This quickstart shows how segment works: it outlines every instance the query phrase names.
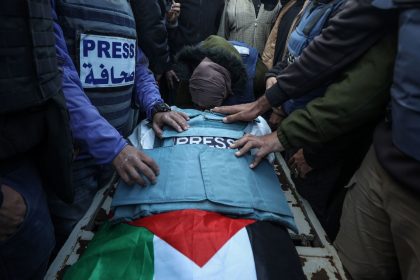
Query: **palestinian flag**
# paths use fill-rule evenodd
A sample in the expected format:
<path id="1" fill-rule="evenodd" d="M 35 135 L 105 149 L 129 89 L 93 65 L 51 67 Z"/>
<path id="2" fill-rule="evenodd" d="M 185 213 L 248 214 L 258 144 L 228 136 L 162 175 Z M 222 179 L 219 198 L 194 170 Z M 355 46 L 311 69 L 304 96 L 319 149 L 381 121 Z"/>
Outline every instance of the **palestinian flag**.
<path id="1" fill-rule="evenodd" d="M 140 219 L 130 223 L 114 225 L 106 224 L 98 231 L 77 263 L 68 269 L 63 279 L 141 279 L 145 280 L 198 279 L 305 279 L 296 251 L 290 238 L 284 227 L 266 222 L 257 222 L 253 220 L 229 218 L 219 214 L 200 210 L 180 210 L 156 215 Z"/>

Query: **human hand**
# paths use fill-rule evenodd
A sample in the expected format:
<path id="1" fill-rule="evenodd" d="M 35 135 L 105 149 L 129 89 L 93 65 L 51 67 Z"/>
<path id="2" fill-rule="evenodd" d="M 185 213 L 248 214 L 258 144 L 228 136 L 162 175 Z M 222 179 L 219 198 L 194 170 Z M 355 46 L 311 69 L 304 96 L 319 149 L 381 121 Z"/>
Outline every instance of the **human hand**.
<path id="1" fill-rule="evenodd" d="M 152 184 L 156 184 L 156 178 L 159 174 L 159 168 L 153 159 L 149 157 L 145 154 L 132 146 L 126 145 L 123 149 L 115 158 L 112 163 L 117 172 L 124 182 L 130 185 L 136 183 L 144 187 L 148 184 L 142 177 L 141 175 L 142 173 Z"/>
<path id="2" fill-rule="evenodd" d="M 277 83 L 277 78 L 275 77 L 271 77 L 267 79 L 266 82 L 266 89 L 268 89 L 272 87 L 273 85 Z"/>
<path id="3" fill-rule="evenodd" d="M 182 112 L 170 111 L 168 112 L 157 112 L 153 117 L 153 121 L 152 125 L 153 129 L 158 137 L 161 138 L 163 132 L 162 129 L 164 125 L 166 125 L 170 126 L 176 130 L 177 132 L 181 132 L 186 130 L 190 127 L 189 126 L 187 122 L 189 119 L 188 115 Z"/>
<path id="4" fill-rule="evenodd" d="M 211 111 L 218 113 L 229 115 L 223 118 L 223 122 L 227 123 L 231 123 L 237 121 L 252 121 L 260 115 L 265 112 L 270 108 L 270 104 L 265 96 L 263 96 L 257 100 L 251 103 L 237 105 L 216 107 L 211 110 Z"/>
<path id="5" fill-rule="evenodd" d="M 289 164 L 293 173 L 295 173 L 295 176 L 298 177 L 305 178 L 307 174 L 308 173 L 314 169 L 307 163 L 305 158 L 304 155 L 303 150 L 301 147 L 289 160 Z"/>
<path id="6" fill-rule="evenodd" d="M 167 85 L 167 87 L 171 90 L 173 90 L 175 87 L 175 82 L 179 82 L 180 81 L 176 74 L 174 70 L 170 70 L 165 73 L 165 77 Z"/>
<path id="7" fill-rule="evenodd" d="M 177 21 L 181 11 L 181 4 L 179 3 L 177 3 L 173 0 L 172 3 L 170 10 L 166 13 L 166 19 L 170 24 L 174 24 Z"/>
<path id="8" fill-rule="evenodd" d="M 243 155 L 249 151 L 254 148 L 258 148 L 258 152 L 256 153 L 253 161 L 250 165 L 250 168 L 255 168 L 261 161 L 267 155 L 272 152 L 282 151 L 283 147 L 278 138 L 276 133 L 274 132 L 268 135 L 260 136 L 256 136 L 248 134 L 231 144 L 229 148 L 239 148 L 239 150 L 234 154 L 239 157 Z"/>
<path id="9" fill-rule="evenodd" d="M 12 235 L 16 232 L 24 220 L 26 213 L 27 208 L 24 200 L 20 194 L 10 187 L 6 185 L 1 185 L 0 190 L 3 194 L 3 201 L 2 205 L 0 209 L 0 241 L 6 240 Z"/>

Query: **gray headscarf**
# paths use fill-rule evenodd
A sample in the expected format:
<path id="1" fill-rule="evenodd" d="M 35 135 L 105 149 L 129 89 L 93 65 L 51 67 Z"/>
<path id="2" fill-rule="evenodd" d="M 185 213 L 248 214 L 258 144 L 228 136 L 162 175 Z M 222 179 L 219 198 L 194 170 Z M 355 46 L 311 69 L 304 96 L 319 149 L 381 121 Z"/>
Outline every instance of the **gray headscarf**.
<path id="1" fill-rule="evenodd" d="M 201 62 L 194 71 L 189 82 L 189 88 L 193 103 L 204 109 L 209 109 L 216 106 L 220 106 L 227 97 L 232 94 L 231 87 L 231 78 L 228 70 L 220 65 L 215 63 L 206 57 Z"/>

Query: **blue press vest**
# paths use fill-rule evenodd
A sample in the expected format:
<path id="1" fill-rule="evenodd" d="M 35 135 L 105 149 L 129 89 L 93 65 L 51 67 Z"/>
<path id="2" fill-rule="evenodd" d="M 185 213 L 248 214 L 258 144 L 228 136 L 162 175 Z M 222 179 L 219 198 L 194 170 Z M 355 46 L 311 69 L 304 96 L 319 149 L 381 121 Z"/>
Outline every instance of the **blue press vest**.
<path id="1" fill-rule="evenodd" d="M 240 95 L 232 95 L 227 98 L 223 103 L 223 105 L 232 105 L 248 103 L 255 101 L 254 92 L 254 79 L 256 76 L 256 67 L 259 55 L 256 49 L 242 42 L 234 41 L 228 41 L 234 46 L 238 46 L 248 50 L 248 53 L 240 53 L 241 57 L 246 69 L 248 78 L 244 92 Z"/>
<path id="2" fill-rule="evenodd" d="M 158 163 L 161 171 L 156 185 L 143 188 L 136 186 L 129 186 L 121 181 L 118 186 L 112 202 L 112 207 L 116 207 L 113 219 L 117 221 L 135 219 L 139 217 L 170 211 L 186 209 L 197 209 L 222 213 L 239 217 L 270 221 L 282 224 L 296 231 L 296 226 L 290 209 L 272 166 L 265 160 L 253 171 L 249 167 L 253 157 L 249 154 L 239 158 L 234 155 L 235 150 L 211 148 L 206 145 L 176 145 L 171 147 L 166 147 L 143 151 Z"/>
<path id="3" fill-rule="evenodd" d="M 63 30 L 70 55 L 79 73 L 83 88 L 91 101 L 97 108 L 101 115 L 123 135 L 127 135 L 129 131 L 129 120 L 134 86 L 136 55 L 137 46 L 136 37 L 135 20 L 129 2 L 125 0 L 57 0 L 57 12 L 60 24 Z"/>
<path id="4" fill-rule="evenodd" d="M 394 71 L 393 84 L 391 90 L 392 134 L 393 142 L 401 151 L 419 161 L 420 161 L 420 73 L 419 69 L 420 61 L 420 0 L 416 3 L 412 0 L 411 7 L 407 7 L 407 2 L 403 4 L 399 16 L 399 28 L 398 51 L 395 63 Z M 373 5 L 379 8 L 387 9 L 400 7 L 399 1 L 381 0 L 374 0 Z"/>
<path id="5" fill-rule="evenodd" d="M 130 187 L 120 182 L 112 203 L 115 208 L 114 221 L 128 220 L 163 212 L 185 209 L 198 209 L 222 213 L 235 216 L 260 220 L 266 220 L 280 223 L 294 230 L 296 229 L 287 201 L 281 188 L 272 166 L 265 160 L 253 171 L 249 167 L 253 157 L 249 154 L 239 158 L 234 155 L 236 150 L 226 148 L 219 148 L 215 145 L 192 143 L 174 144 L 174 139 L 185 138 L 225 137 L 231 139 L 238 139 L 255 126 L 253 122 L 248 123 L 242 122 L 227 124 L 222 122 L 223 116 L 209 112 L 204 112 L 192 109 L 176 109 L 188 114 L 190 118 L 188 130 L 180 133 L 168 127 L 164 127 L 163 140 L 155 138 L 154 149 L 142 149 L 157 162 L 161 169 L 157 185 L 145 188 Z M 140 146 L 140 134 L 137 128 L 129 138 L 136 147 Z"/>

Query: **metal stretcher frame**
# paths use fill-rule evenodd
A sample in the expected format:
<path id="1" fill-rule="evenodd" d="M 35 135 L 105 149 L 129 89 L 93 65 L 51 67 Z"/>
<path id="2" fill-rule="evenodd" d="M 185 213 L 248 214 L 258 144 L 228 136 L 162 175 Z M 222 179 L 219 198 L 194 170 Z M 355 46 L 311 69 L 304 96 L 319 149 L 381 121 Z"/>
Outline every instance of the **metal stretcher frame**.
<path id="1" fill-rule="evenodd" d="M 327 239 L 326 234 L 307 201 L 300 197 L 294 186 L 289 168 L 281 155 L 277 152 L 276 156 L 277 162 L 275 169 L 287 198 L 290 207 L 294 216 L 299 232 L 298 234 L 289 231 L 301 261 L 304 272 L 307 278 L 312 280 L 325 279 L 346 280 L 348 279 L 335 249 L 331 243 Z M 100 190 L 96 195 L 91 206 L 83 218 L 79 222 L 58 254 L 48 269 L 45 279 L 61 279 L 66 267 L 70 266 L 76 262 L 91 239 L 93 238 L 95 230 L 97 230 L 97 222 L 104 219 L 109 212 L 112 199 L 112 187 L 115 182 L 115 177 L 109 185 Z"/>

